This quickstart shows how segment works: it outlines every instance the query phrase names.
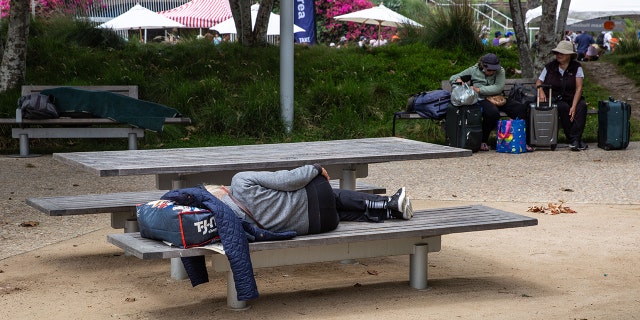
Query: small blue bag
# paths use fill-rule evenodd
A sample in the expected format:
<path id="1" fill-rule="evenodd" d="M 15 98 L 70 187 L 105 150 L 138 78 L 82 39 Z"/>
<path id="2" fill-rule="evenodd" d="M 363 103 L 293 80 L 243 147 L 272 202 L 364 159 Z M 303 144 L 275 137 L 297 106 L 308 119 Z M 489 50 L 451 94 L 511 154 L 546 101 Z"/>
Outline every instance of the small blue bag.
<path id="1" fill-rule="evenodd" d="M 499 120 L 498 123 L 496 137 L 497 135 L 496 152 L 509 153 L 517 154 L 526 152 L 526 124 L 524 120 L 520 119 L 509 119 L 507 120 Z"/>

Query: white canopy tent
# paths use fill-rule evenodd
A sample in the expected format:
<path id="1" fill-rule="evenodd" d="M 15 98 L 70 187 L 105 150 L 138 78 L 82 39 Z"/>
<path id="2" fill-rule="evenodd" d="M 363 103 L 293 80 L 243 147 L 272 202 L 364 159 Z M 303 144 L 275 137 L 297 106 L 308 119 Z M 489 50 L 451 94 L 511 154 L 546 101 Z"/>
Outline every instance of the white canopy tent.
<path id="1" fill-rule="evenodd" d="M 113 19 L 106 22 L 96 27 L 99 28 L 109 28 L 115 30 L 140 30 L 145 29 L 144 41 L 146 44 L 146 29 L 181 28 L 185 26 L 184 25 L 145 8 L 138 4 L 137 4 L 126 12 Z"/>
<path id="2" fill-rule="evenodd" d="M 603 17 L 630 15 L 640 15 L 640 0 L 609 0 L 605 1 L 601 0 L 571 0 L 567 21 L 569 25 L 580 21 Z M 526 12 L 525 23 L 528 23 L 542 15 L 542 7 L 540 6 Z M 559 0 L 558 5 L 557 12 L 559 12 L 560 4 Z"/>

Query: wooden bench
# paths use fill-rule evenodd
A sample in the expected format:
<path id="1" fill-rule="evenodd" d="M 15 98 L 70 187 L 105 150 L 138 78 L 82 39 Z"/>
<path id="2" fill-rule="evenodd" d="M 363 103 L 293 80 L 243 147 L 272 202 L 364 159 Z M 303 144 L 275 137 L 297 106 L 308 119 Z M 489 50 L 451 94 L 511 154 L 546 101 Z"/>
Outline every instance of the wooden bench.
<path id="1" fill-rule="evenodd" d="M 389 220 L 381 223 L 342 222 L 335 231 L 321 234 L 301 236 L 286 241 L 256 242 L 250 244 L 251 259 L 254 268 L 279 266 L 400 255 L 410 255 L 410 268 L 409 273 L 410 285 L 417 289 L 425 289 L 427 285 L 427 253 L 441 251 L 441 235 L 467 232 L 531 226 L 537 225 L 537 219 L 479 205 L 466 206 L 422 210 L 416 211 L 413 220 Z M 226 257 L 212 250 L 201 248 L 182 249 L 167 246 L 163 242 L 141 238 L 139 233 L 108 234 L 107 241 L 124 250 L 126 254 L 143 259 L 173 259 L 192 256 L 211 255 L 213 268 L 218 272 L 227 271 L 227 305 L 233 309 L 243 309 L 247 307 L 246 302 L 237 300 L 234 281 Z"/>
<path id="2" fill-rule="evenodd" d="M 505 79 L 505 85 L 503 91 L 504 96 L 508 96 L 511 89 L 517 83 L 525 85 L 535 85 L 537 78 L 517 78 L 515 79 Z M 396 126 L 396 120 L 401 119 L 407 120 L 416 119 L 428 119 L 421 117 L 417 112 L 399 111 L 394 113 L 393 117 L 392 130 L 392 136 L 395 136 Z M 441 89 L 449 91 L 452 89 L 451 84 L 448 80 L 443 80 L 441 83 Z M 597 114 L 597 109 L 588 109 L 587 114 Z M 506 113 L 500 112 L 501 117 L 507 117 Z"/>
<path id="3" fill-rule="evenodd" d="M 29 138 L 128 138 L 128 150 L 137 150 L 137 139 L 144 137 L 144 129 L 134 127 L 105 118 L 75 118 L 63 117 L 52 119 L 38 120 L 22 119 L 21 109 L 16 109 L 16 118 L 8 118 L 0 119 L 0 124 L 17 125 L 17 128 L 12 128 L 12 138 L 19 138 L 20 152 L 19 157 L 37 156 L 29 154 Z M 133 98 L 138 99 L 138 86 L 132 85 L 128 86 L 69 86 L 77 89 L 104 91 L 120 94 Z M 24 95 L 41 92 L 42 90 L 60 87 L 48 85 L 24 85 L 20 94 Z M 178 124 L 183 125 L 191 123 L 191 119 L 185 117 L 165 118 L 165 124 Z"/>
<path id="4" fill-rule="evenodd" d="M 126 223 L 136 219 L 136 205 L 159 199 L 168 190 L 153 190 L 155 191 L 135 192 L 128 192 L 101 194 L 93 194 L 69 196 L 61 196 L 34 198 L 30 198 L 26 199 L 26 203 L 30 206 L 50 216 L 61 216 L 106 213 L 111 213 L 111 227 L 118 229 L 125 228 L 125 233 L 129 228 Z M 385 194 L 387 189 L 358 181 L 356 187 L 356 191 L 377 194 Z M 339 188 L 339 180 L 331 180 L 331 184 L 333 188 Z"/>

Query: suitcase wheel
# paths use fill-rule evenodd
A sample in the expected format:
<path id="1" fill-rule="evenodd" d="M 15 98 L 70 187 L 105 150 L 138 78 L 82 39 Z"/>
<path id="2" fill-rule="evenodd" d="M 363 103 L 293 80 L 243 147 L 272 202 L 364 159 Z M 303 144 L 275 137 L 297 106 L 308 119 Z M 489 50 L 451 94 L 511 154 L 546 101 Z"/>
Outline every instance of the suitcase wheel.
<path id="1" fill-rule="evenodd" d="M 554 144 L 550 146 L 550 150 L 553 151 L 555 151 L 557 147 L 557 144 Z"/>

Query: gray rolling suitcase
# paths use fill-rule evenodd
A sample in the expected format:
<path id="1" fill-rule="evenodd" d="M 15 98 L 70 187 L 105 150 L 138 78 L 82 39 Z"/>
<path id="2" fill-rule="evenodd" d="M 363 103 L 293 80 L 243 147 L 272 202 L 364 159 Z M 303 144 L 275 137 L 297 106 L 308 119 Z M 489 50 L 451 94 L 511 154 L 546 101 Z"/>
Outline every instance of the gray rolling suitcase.
<path id="1" fill-rule="evenodd" d="M 530 145 L 537 147 L 548 147 L 553 151 L 557 148 L 558 124 L 558 112 L 557 105 L 552 103 L 552 92 L 549 87 L 548 102 L 541 104 L 538 95 L 536 103 L 530 103 L 530 119 L 529 123 L 530 129 L 530 134 L 528 133 L 530 140 Z"/>

